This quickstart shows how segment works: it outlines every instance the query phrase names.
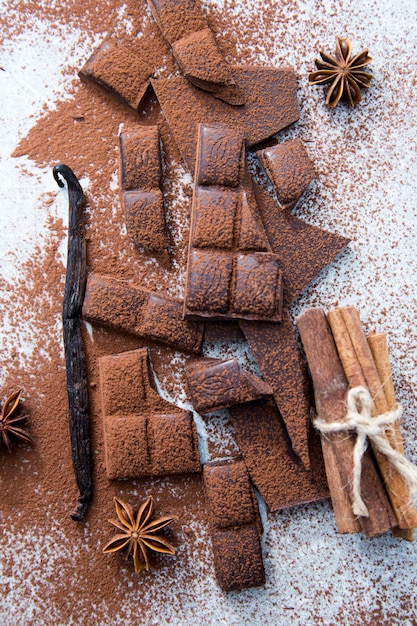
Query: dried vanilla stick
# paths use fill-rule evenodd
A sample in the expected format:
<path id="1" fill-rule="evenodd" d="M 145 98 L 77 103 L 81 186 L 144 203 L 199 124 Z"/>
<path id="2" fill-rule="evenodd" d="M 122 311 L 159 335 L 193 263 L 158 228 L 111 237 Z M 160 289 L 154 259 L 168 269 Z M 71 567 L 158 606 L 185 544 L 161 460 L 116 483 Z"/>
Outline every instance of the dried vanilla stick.
<path id="1" fill-rule="evenodd" d="M 395 406 L 396 402 L 395 392 L 393 382 L 386 334 L 373 332 L 368 335 L 367 340 L 372 354 L 389 410 Z M 393 448 L 404 454 L 404 449 L 400 426 L 398 421 L 390 432 L 390 442 Z M 414 541 L 414 528 L 402 529 L 396 526 L 393 530 L 393 534 L 410 542 Z"/>
<path id="2" fill-rule="evenodd" d="M 361 386 L 368 389 L 373 401 L 372 413 L 374 417 L 388 412 L 389 408 L 381 384 L 372 354 L 362 328 L 358 312 L 352 307 L 338 308 L 328 313 L 328 318 L 343 367 L 351 388 Z M 417 526 L 417 512 L 412 502 L 406 481 L 403 477 L 392 465 L 388 458 L 373 445 L 373 451 L 382 475 L 397 521 L 398 526 L 402 529 L 409 529 Z M 391 445 L 395 444 L 388 430 L 382 435 Z"/>
<path id="3" fill-rule="evenodd" d="M 353 454 L 356 438 L 354 434 L 344 433 L 335 433 L 325 434 L 321 433 L 321 441 L 326 470 L 338 531 L 342 533 L 360 532 L 361 527 L 367 536 L 373 536 L 386 531 L 396 524 L 396 520 L 373 460 L 368 452 L 362 458 L 361 492 L 369 511 L 369 517 L 356 517 L 352 511 L 351 489 L 353 466 Z M 344 420 L 346 411 L 345 402 L 348 385 L 325 313 L 322 309 L 309 309 L 296 319 L 314 385 L 314 394 L 318 417 L 326 423 L 333 423 Z"/>

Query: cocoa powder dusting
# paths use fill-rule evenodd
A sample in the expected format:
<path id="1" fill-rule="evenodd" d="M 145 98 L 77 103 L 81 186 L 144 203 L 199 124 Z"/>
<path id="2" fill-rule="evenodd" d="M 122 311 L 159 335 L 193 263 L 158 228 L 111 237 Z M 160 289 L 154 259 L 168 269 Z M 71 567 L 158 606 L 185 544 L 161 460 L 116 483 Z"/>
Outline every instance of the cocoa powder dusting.
<path id="1" fill-rule="evenodd" d="M 77 496 L 70 451 L 66 381 L 61 318 L 65 279 L 66 225 L 56 213 L 56 193 L 43 193 L 32 211 L 38 221 L 46 224 L 29 256 L 24 254 L 24 236 L 8 259 L 15 270 L 0 275 L 0 326 L 8 332 L 2 353 L 0 401 L 22 387 L 22 405 L 33 444 L 14 442 L 12 453 L 0 448 L 0 468 L 2 557 L 0 565 L 0 620 L 5 626 L 61 624 L 127 624 L 189 626 L 199 623 L 241 625 L 304 623 L 379 624 L 415 619 L 413 550 L 385 536 L 363 545 L 362 539 L 334 537 L 332 513 L 326 502 L 268 514 L 260 499 L 260 512 L 264 526 L 263 552 L 267 586 L 226 595 L 216 586 L 208 514 L 199 473 L 111 481 L 107 476 L 99 364 L 102 357 L 148 347 L 159 394 L 185 414 L 191 407 L 185 390 L 185 367 L 197 357 L 139 336 L 84 322 L 83 335 L 87 361 L 94 468 L 94 497 L 83 524 L 74 523 L 69 516 Z M 183 298 L 192 196 L 192 176 L 180 153 L 193 165 L 195 155 L 189 131 L 197 120 L 175 118 L 179 101 L 166 99 L 165 111 L 176 121 L 171 128 L 150 86 L 138 114 L 95 86 L 81 82 L 76 74 L 106 36 L 132 40 L 158 35 L 146 54 L 161 60 L 158 69 L 160 95 L 181 81 L 169 50 L 162 59 L 159 30 L 146 0 L 88 0 L 82 1 L 8 0 L 0 17 L 0 45 L 18 48 L 31 28 L 49 45 L 71 38 L 74 56 L 62 62 L 61 75 L 68 82 L 65 96 L 53 96 L 19 135 L 24 137 L 11 150 L 26 185 L 44 187 L 43 171 L 49 176 L 55 163 L 68 163 L 85 188 L 88 274 L 107 277 L 175 299 Z M 319 182 L 310 186 L 297 206 L 297 213 L 322 228 L 358 238 L 357 260 L 351 271 L 360 275 L 370 247 L 364 251 L 355 212 L 365 211 L 368 224 L 376 220 L 370 187 L 358 194 L 359 174 L 351 164 L 361 145 L 369 151 L 368 174 L 380 168 L 377 145 L 394 141 L 379 128 L 401 131 L 405 122 L 397 117 L 397 98 L 371 113 L 365 96 L 357 127 L 342 109 L 333 118 L 316 107 L 299 75 L 306 72 L 311 51 L 332 40 L 334 29 L 349 30 L 352 18 L 365 43 L 366 12 L 355 15 L 337 3 L 310 2 L 308 10 L 290 0 L 274 3 L 205 0 L 193 18 L 201 29 L 208 24 L 227 63 L 282 67 L 298 62 L 300 121 L 294 131 L 282 131 L 278 140 L 317 137 L 307 148 Z M 163 175 L 161 185 L 168 236 L 168 260 L 164 263 L 132 241 L 121 202 L 119 174 L 119 132 L 134 129 L 140 124 L 157 126 L 161 138 Z M 176 549 L 175 557 L 153 556 L 151 571 L 138 574 L 122 554 L 104 555 L 101 550 L 113 534 L 107 519 L 114 516 L 114 495 L 136 506 L 152 494 L 155 499 L 155 516 L 179 516 L 166 531 L 166 538 Z M 201 461 L 240 454 L 237 435 L 224 412 L 195 418 L 205 437 L 200 442 Z M 206 331 L 205 356 L 230 358 L 235 347 L 252 373 L 260 376 L 236 323 L 228 333 L 223 324 Z M 338 279 L 353 260 L 347 254 L 328 274 L 330 292 L 309 293 L 310 303 L 337 306 L 337 298 L 362 297 L 367 307 L 369 298 L 351 278 L 339 290 Z M 294 282 L 284 297 L 294 297 L 317 274 L 305 236 L 300 261 L 285 259 L 284 266 L 293 269 Z M 249 424 L 236 410 L 233 418 L 253 474 L 257 475 L 255 411 Z M 315 232 L 284 214 L 264 224 L 274 253 L 289 253 L 279 239 L 279 229 L 304 232 Z M 286 484 L 258 486 L 289 503 L 292 481 L 305 483 L 293 458 Z M 377 321 L 386 321 L 386 309 L 401 310 L 394 287 L 386 289 L 385 302 L 372 301 Z M 410 403 L 413 386 L 407 375 L 410 358 L 408 354 L 399 376 L 401 400 Z M 177 12 L 170 37 L 175 39 L 188 33 Z M 370 28 L 375 49 L 382 8 L 378 8 Z M 342 246 L 336 236 L 319 242 L 331 259 L 333 246 Z M 228 549 L 236 562 L 233 540 L 222 535 L 218 553 Z M 381 170 L 381 185 L 392 174 L 385 161 Z M 382 86 L 375 85 L 374 101 L 382 101 Z M 317 491 L 328 493 L 319 473 Z M 394 349 L 399 350 L 403 338 L 393 336 Z M 399 60 L 393 67 L 406 82 Z M 306 482 L 306 503 L 311 497 L 309 478 Z M 410 84 L 402 88 L 413 103 Z M 350 197 L 351 217 L 342 201 Z M 265 410 L 262 428 L 269 433 Z M 339 146 L 343 145 L 345 160 L 341 162 Z M 387 77 L 379 66 L 379 82 Z M 16 189 L 16 210 L 22 189 Z M 172 134 L 185 140 L 178 146 Z M 339 205 L 333 199 L 340 186 Z M 361 582 L 360 595 L 352 581 Z M 3 238 L 11 236 L 4 226 Z M 390 144 L 393 155 L 399 146 Z M 325 143 L 334 133 L 333 144 Z"/>

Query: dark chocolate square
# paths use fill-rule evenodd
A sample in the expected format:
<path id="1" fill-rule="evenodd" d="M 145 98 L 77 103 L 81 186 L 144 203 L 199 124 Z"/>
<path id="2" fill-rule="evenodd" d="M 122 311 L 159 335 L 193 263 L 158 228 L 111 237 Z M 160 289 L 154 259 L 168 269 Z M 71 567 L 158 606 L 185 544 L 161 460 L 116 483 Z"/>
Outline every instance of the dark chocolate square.
<path id="1" fill-rule="evenodd" d="M 191 413 L 187 411 L 180 411 L 175 413 L 157 414 L 151 415 L 149 419 L 148 434 L 149 449 L 152 462 L 152 473 L 156 475 L 189 473 L 201 471 L 200 465 L 196 427 Z"/>
<path id="2" fill-rule="evenodd" d="M 207 189 L 203 188 L 197 188 L 194 198 L 193 217 L 194 220 L 192 238 L 192 245 L 198 248 L 211 247 L 223 249 L 232 249 L 234 241 L 234 226 L 237 207 L 239 200 L 239 194 L 231 190 L 214 188 Z"/>
<path id="3" fill-rule="evenodd" d="M 105 445 L 106 465 L 107 475 L 109 479 L 122 479 L 133 478 L 145 475 L 149 475 L 151 468 L 147 440 L 147 417 L 143 415 L 131 415 L 125 416 L 113 415 L 104 417 L 104 427 Z"/>
<path id="4" fill-rule="evenodd" d="M 276 292 L 279 273 L 277 256 L 271 253 L 255 253 L 253 254 L 238 254 L 236 261 L 235 286 L 232 307 L 233 312 L 237 313 L 257 315 L 264 318 L 277 317 L 277 296 Z"/>
<path id="5" fill-rule="evenodd" d="M 220 462 L 205 464 L 203 468 L 203 478 L 205 494 L 207 501 L 210 522 L 214 528 L 221 529 L 255 523 L 257 519 L 256 510 L 254 506 L 254 496 L 245 464 L 240 458 L 232 461 Z"/>
<path id="6" fill-rule="evenodd" d="M 128 415 L 141 413 L 146 399 L 146 392 L 144 374 L 147 370 L 147 350 L 135 350 L 128 352 L 105 356 L 100 359 L 100 375 L 102 398 L 102 408 L 104 416 L 115 415 Z"/>
<path id="7" fill-rule="evenodd" d="M 207 21 L 205 15 L 198 0 L 147 0 L 154 17 L 166 40 L 171 43 L 192 33 L 207 28 Z"/>
<path id="8" fill-rule="evenodd" d="M 262 549 L 257 527 L 254 525 L 234 529 L 222 530 L 213 530 L 212 539 L 214 558 L 214 565 L 218 583 L 222 590 L 229 591 L 265 585 L 265 574 L 262 557 Z"/>
<path id="9" fill-rule="evenodd" d="M 120 147 L 120 183 L 122 190 L 126 191 L 130 190 L 141 189 L 141 190 L 158 188 L 160 183 L 162 170 L 161 166 L 160 145 L 160 140 L 157 126 L 148 126 L 146 127 L 140 127 L 121 133 L 119 137 Z"/>
<path id="10" fill-rule="evenodd" d="M 215 251 L 192 250 L 189 256 L 189 263 L 186 299 L 185 303 L 188 310 L 198 312 L 202 311 L 224 313 L 228 311 L 230 285 L 233 266 L 233 259 L 232 255 Z"/>
<path id="11" fill-rule="evenodd" d="M 162 193 L 158 188 L 150 191 L 133 190 L 124 192 L 123 199 L 127 229 L 129 234 L 136 244 L 146 249 L 158 253 L 166 252 L 168 244 L 165 223 L 165 217 Z"/>
<path id="12" fill-rule="evenodd" d="M 218 124 L 210 126 L 201 124 L 199 127 L 197 168 L 196 175 L 196 184 L 205 186 L 216 185 L 230 187 L 237 187 L 241 180 L 244 151 L 243 152 L 244 142 L 242 132 L 235 129 Z"/>
<path id="13" fill-rule="evenodd" d="M 228 80 L 229 76 L 229 68 L 217 45 L 214 35 L 210 29 L 206 29 L 195 32 L 173 43 L 172 48 L 175 57 L 184 75 L 191 80 L 196 79 L 200 81 L 225 84 Z M 211 91 L 210 85 L 206 85 L 208 91 Z"/>

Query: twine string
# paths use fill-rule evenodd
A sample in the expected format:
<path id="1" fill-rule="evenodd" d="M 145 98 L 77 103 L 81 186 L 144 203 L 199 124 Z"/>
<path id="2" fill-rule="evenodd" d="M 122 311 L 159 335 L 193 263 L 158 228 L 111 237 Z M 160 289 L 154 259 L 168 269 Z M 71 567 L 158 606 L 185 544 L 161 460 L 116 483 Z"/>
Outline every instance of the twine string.
<path id="1" fill-rule="evenodd" d="M 369 513 L 365 503 L 362 498 L 360 485 L 362 465 L 362 459 L 367 447 L 367 440 L 371 441 L 374 447 L 386 457 L 397 472 L 403 476 L 410 491 L 413 495 L 417 495 L 417 467 L 407 460 L 403 454 L 393 448 L 385 435 L 386 430 L 397 422 L 402 414 L 402 407 L 398 403 L 388 412 L 372 418 L 372 410 L 373 402 L 369 392 L 365 387 L 359 386 L 349 390 L 347 397 L 347 414 L 343 420 L 329 423 L 319 418 L 314 420 L 314 426 L 322 433 L 355 432 L 357 437 L 353 452 L 352 503 L 352 510 L 355 515 L 368 517 Z"/>

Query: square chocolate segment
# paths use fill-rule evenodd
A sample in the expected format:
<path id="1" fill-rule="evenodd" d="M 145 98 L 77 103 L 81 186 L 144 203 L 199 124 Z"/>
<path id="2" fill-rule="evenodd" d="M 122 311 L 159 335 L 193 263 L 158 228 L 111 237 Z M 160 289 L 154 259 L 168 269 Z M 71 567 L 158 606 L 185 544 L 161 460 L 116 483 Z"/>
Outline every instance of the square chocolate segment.
<path id="1" fill-rule="evenodd" d="M 128 232 L 136 244 L 156 253 L 162 253 L 166 251 L 168 245 L 165 223 L 165 213 L 164 213 L 162 192 L 158 189 L 154 189 L 150 191 L 136 190 L 124 192 L 123 199 L 127 228 Z"/>
<path id="2" fill-rule="evenodd" d="M 114 39 L 106 38 L 90 57 L 79 73 L 81 79 L 96 83 L 110 93 L 115 98 L 137 111 L 146 93 L 150 79 L 154 71 L 154 65 L 155 59 L 152 59 L 136 45 L 128 42 L 120 42 Z"/>
<path id="3" fill-rule="evenodd" d="M 100 359 L 100 375 L 102 394 L 102 407 L 104 415 L 126 415 L 143 413 L 143 407 L 146 401 L 146 388 L 143 373 L 147 371 L 146 363 L 148 356 L 147 350 L 136 350 L 123 353 L 105 356 Z"/>
<path id="4" fill-rule="evenodd" d="M 271 253 L 255 253 L 253 254 L 238 254 L 236 262 L 235 287 L 232 308 L 234 313 L 255 315 L 261 318 L 275 318 L 280 319 L 281 315 L 277 307 L 281 299 L 277 293 L 280 287 L 280 273 L 278 267 L 278 257 Z"/>
<path id="5" fill-rule="evenodd" d="M 197 188 L 194 196 L 193 215 L 193 219 L 192 246 L 199 248 L 211 247 L 222 249 L 232 249 L 234 241 L 234 228 L 235 218 L 239 201 L 239 194 L 230 189 L 209 188 Z"/>
<path id="6" fill-rule="evenodd" d="M 229 254 L 211 250 L 207 251 L 201 250 L 191 250 L 189 257 L 188 280 L 186 298 L 186 307 L 192 311 L 202 311 L 223 313 L 227 312 L 229 304 L 229 296 L 230 284 L 233 266 L 233 257 Z"/>
<path id="7" fill-rule="evenodd" d="M 149 419 L 148 437 L 150 453 L 152 461 L 152 473 L 156 475 L 189 473 L 201 471 L 200 465 L 197 434 L 193 418 L 191 412 L 178 410 L 176 413 L 154 414 Z"/>
<path id="8" fill-rule="evenodd" d="M 149 126 L 147 127 L 138 127 L 133 130 L 126 131 L 120 134 L 119 138 L 120 146 L 120 182 L 121 188 L 125 191 L 139 189 L 143 190 L 157 188 L 159 187 L 162 173 L 159 134 L 157 126 Z"/>
<path id="9" fill-rule="evenodd" d="M 293 207 L 315 176 L 313 164 L 309 158 L 303 143 L 300 139 L 296 139 L 261 150 L 258 154 L 261 161 L 275 188 L 279 200 L 284 206 Z"/>
<path id="10" fill-rule="evenodd" d="M 166 40 L 171 44 L 175 41 L 184 37 L 194 32 L 207 28 L 207 20 L 198 0 L 147 0 L 153 15 Z"/>
<path id="11" fill-rule="evenodd" d="M 240 459 L 234 459 L 229 461 L 223 461 L 205 464 L 203 468 L 203 478 L 205 494 L 208 504 L 210 522 L 216 529 L 222 529 L 256 523 L 257 519 L 257 510 L 254 505 L 254 494 L 244 462 Z"/>
<path id="12" fill-rule="evenodd" d="M 104 417 L 105 444 L 106 466 L 108 478 L 112 480 L 132 478 L 149 475 L 151 469 L 150 460 L 147 442 L 147 417 L 143 415 L 131 415 L 127 416 L 109 415 Z"/>
<path id="13" fill-rule="evenodd" d="M 191 322 L 183 320 L 183 302 L 164 297 L 151 293 L 147 304 L 144 308 L 140 331 L 141 336 L 170 345 L 177 349 L 195 353 L 199 353 L 201 349 L 204 328 L 203 324 L 196 322 Z"/>
<path id="14" fill-rule="evenodd" d="M 242 132 L 232 128 L 217 124 L 211 126 L 200 124 L 197 151 L 196 184 L 205 186 L 216 185 L 230 187 L 236 187 L 240 184 L 242 171 L 244 151 L 244 141 Z"/>
<path id="15" fill-rule="evenodd" d="M 265 574 L 262 557 L 262 549 L 257 527 L 252 525 L 226 530 L 213 530 L 212 539 L 214 558 L 214 565 L 218 583 L 222 590 L 229 591 L 265 585 Z"/>

